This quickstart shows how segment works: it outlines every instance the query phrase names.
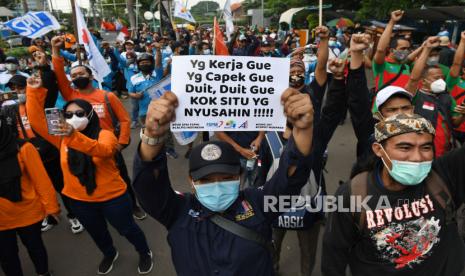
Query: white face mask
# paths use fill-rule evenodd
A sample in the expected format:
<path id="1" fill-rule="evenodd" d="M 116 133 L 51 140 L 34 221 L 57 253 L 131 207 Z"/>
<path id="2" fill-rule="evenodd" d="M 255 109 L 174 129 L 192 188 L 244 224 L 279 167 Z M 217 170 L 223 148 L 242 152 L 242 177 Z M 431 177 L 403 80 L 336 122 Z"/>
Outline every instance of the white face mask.
<path id="1" fill-rule="evenodd" d="M 441 93 L 446 91 L 446 83 L 443 79 L 439 79 L 431 83 L 430 88 L 433 93 Z"/>
<path id="2" fill-rule="evenodd" d="M 18 65 L 11 63 L 7 63 L 5 66 L 8 71 L 16 71 L 18 67 Z"/>
<path id="3" fill-rule="evenodd" d="M 2 63 L 1 65 L 0 63 L 0 72 L 6 71 L 6 65 Z"/>
<path id="4" fill-rule="evenodd" d="M 84 130 L 87 126 L 89 122 L 89 120 L 86 116 L 82 117 L 79 117 L 74 114 L 72 118 L 68 119 L 66 119 L 66 122 L 72 126 L 75 130 L 80 131 Z"/>
<path id="5" fill-rule="evenodd" d="M 26 103 L 26 94 L 23 93 L 21 94 L 16 95 L 18 96 L 18 101 L 21 105 L 22 104 Z"/>
<path id="6" fill-rule="evenodd" d="M 210 55 L 211 54 L 211 50 L 209 49 L 204 49 L 203 52 L 204 55 Z"/>

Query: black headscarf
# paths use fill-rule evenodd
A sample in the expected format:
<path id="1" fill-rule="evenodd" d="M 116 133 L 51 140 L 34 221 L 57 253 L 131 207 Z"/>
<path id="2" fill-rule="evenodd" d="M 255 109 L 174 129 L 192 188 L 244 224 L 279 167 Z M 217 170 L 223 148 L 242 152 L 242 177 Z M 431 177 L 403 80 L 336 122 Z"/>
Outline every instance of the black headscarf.
<path id="1" fill-rule="evenodd" d="M 74 175 L 79 179 L 81 185 L 85 186 L 87 194 L 90 195 L 93 193 L 96 188 L 96 170 L 95 165 L 92 160 L 92 156 L 83 153 L 69 147 L 68 152 L 68 165 L 71 172 Z M 89 121 L 87 126 L 81 133 L 92 139 L 97 140 L 101 129 L 99 123 L 99 119 L 97 115 L 93 110 L 92 105 L 88 102 L 84 100 L 80 99 L 76 99 L 67 103 L 64 107 L 65 112 L 69 105 L 74 103 L 83 109 L 88 117 Z"/>
<path id="2" fill-rule="evenodd" d="M 2 172 L 0 174 L 0 197 L 5 198 L 13 202 L 18 202 L 22 200 L 21 191 L 21 170 L 17 156 L 19 149 L 16 114 L 14 106 L 10 107 L 3 107 L 0 111 L 0 167 Z"/>

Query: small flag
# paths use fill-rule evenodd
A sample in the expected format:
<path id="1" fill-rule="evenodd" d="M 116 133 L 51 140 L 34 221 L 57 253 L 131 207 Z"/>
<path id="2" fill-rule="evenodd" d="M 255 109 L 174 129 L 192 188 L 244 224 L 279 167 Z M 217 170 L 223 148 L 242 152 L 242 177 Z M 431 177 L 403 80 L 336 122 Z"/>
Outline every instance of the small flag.
<path id="1" fill-rule="evenodd" d="M 226 31 L 226 35 L 228 38 L 228 42 L 231 38 L 231 34 L 232 35 L 234 31 L 233 16 L 231 10 L 231 4 L 230 0 L 227 0 L 224 7 L 223 12 L 223 16 L 225 23 Z"/>
<path id="2" fill-rule="evenodd" d="M 191 14 L 190 11 L 188 11 L 186 6 L 180 1 L 182 0 L 176 0 L 175 3 L 174 16 L 180 18 L 193 23 L 197 23 Z"/>
<path id="3" fill-rule="evenodd" d="M 80 9 L 79 5 L 75 2 L 77 28 L 78 32 L 78 38 L 79 44 L 83 44 L 86 51 L 89 63 L 89 67 L 91 67 L 95 79 L 99 82 L 103 82 L 103 78 L 109 74 L 111 70 L 102 55 L 99 49 L 92 38 Z"/>
<path id="4" fill-rule="evenodd" d="M 224 40 L 223 34 L 220 29 L 217 20 L 215 16 L 214 21 L 214 41 L 215 47 L 214 45 L 215 53 L 213 54 L 218 55 L 229 55 L 229 52 Z"/>
<path id="5" fill-rule="evenodd" d="M 33 39 L 44 35 L 53 30 L 59 30 L 61 26 L 60 25 L 54 16 L 49 13 L 44 11 L 38 12 L 29 12 L 24 15 L 20 17 L 15 18 L 3 24 L 10 29 L 22 36 L 25 36 Z"/>

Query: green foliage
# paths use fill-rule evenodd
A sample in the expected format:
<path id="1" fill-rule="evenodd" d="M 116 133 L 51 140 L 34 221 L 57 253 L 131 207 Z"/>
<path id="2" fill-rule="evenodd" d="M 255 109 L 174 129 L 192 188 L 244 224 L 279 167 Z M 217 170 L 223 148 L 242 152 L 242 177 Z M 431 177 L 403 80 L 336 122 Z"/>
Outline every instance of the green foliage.
<path id="1" fill-rule="evenodd" d="M 389 18 L 391 11 L 401 9 L 403 10 L 415 8 L 419 8 L 424 5 L 428 7 L 433 6 L 442 6 L 461 5 L 465 4 L 463 0 L 444 0 L 446 1 L 430 0 L 417 1 L 407 0 L 392 0 L 388 1 L 382 0 L 361 0 L 361 7 L 357 13 L 357 20 L 370 19 L 376 18 L 381 20 Z M 353 2 L 351 1 L 344 1 L 347 2 Z"/>
<path id="2" fill-rule="evenodd" d="M 318 14 L 314 13 L 310 14 L 309 14 L 306 19 L 308 23 L 308 29 L 311 30 L 312 30 L 318 26 L 319 22 L 319 18 Z"/>
<path id="3" fill-rule="evenodd" d="M 190 11 L 191 13 L 194 17 L 199 16 L 209 15 L 213 17 L 215 14 L 216 16 L 217 11 L 220 7 L 218 3 L 213 1 L 203 1 L 199 2 L 195 5 L 191 7 Z"/>
<path id="4" fill-rule="evenodd" d="M 29 55 L 28 48 L 29 47 L 15 47 L 17 48 L 10 49 L 5 52 L 6 56 L 13 56 L 17 58 L 25 57 Z"/>
<path id="5" fill-rule="evenodd" d="M 16 4 L 16 1 L 6 0 L 0 0 L 0 6 L 5 7 L 10 9 L 14 9 Z"/>

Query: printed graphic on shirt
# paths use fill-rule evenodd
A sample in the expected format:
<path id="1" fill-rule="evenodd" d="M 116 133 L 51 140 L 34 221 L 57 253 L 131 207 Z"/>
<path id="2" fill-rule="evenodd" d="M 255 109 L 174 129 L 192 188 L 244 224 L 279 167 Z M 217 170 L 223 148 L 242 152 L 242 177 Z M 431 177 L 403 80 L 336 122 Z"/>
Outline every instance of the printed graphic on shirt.
<path id="1" fill-rule="evenodd" d="M 420 263 L 432 254 L 433 247 L 439 242 L 440 220 L 433 216 L 429 218 L 424 216 L 431 213 L 436 210 L 429 195 L 425 195 L 423 198 L 410 202 L 399 202 L 397 207 L 391 208 L 372 210 L 366 212 L 367 226 L 369 230 L 369 235 L 373 241 L 379 253 L 379 258 L 390 261 L 394 265 L 396 269 L 401 269 L 406 267 L 413 268 L 413 265 Z"/>
<path id="2" fill-rule="evenodd" d="M 249 202 L 245 200 L 244 199 L 241 203 L 241 207 L 238 213 L 235 217 L 235 220 L 238 221 L 244 220 L 254 216 L 255 214 L 253 209 Z"/>
<path id="3" fill-rule="evenodd" d="M 95 112 L 96 112 L 100 120 L 101 119 L 105 118 L 105 104 L 101 103 L 94 103 L 92 104 L 94 111 Z"/>
<path id="4" fill-rule="evenodd" d="M 26 130 L 30 130 L 31 128 L 29 121 L 27 116 L 21 116 L 22 123 L 25 129 Z"/>
<path id="5" fill-rule="evenodd" d="M 429 219 L 422 217 L 411 221 L 400 223 L 392 223 L 387 227 L 376 233 L 372 237 L 381 256 L 380 257 L 393 263 L 396 269 L 400 269 L 407 266 L 411 268 L 415 264 L 419 264 L 429 256 L 432 254 L 432 249 L 440 240 L 438 236 L 441 227 L 439 224 L 439 219 L 436 220 L 434 216 Z"/>

